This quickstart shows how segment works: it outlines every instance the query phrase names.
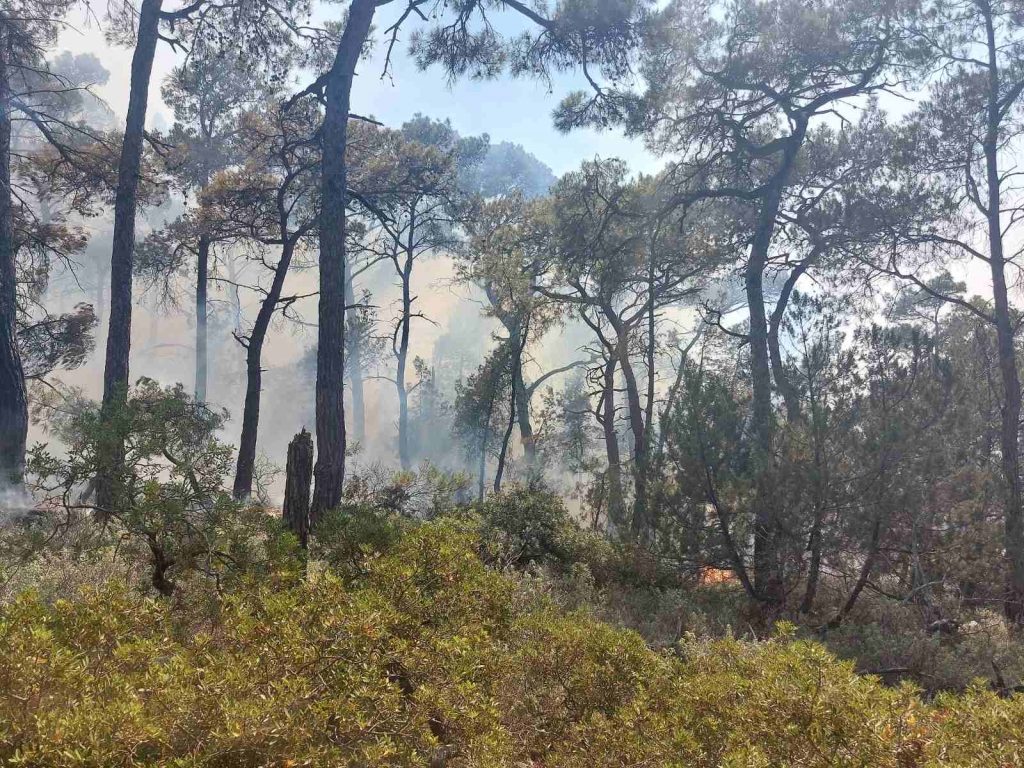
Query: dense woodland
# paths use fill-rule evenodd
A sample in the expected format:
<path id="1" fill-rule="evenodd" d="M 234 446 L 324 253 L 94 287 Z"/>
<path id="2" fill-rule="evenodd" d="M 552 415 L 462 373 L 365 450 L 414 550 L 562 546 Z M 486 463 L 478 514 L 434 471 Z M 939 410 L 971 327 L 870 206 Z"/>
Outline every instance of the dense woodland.
<path id="1" fill-rule="evenodd" d="M 350 0 L 0 0 L 0 763 L 6 765 L 841 766 L 1024 765 L 1024 474 L 1021 467 L 1024 66 L 1024 5 L 1010 0 L 591 0 Z M 386 76 L 402 56 L 438 82 L 525 80 L 579 84 L 547 119 L 561 131 L 616 130 L 658 159 L 658 173 L 639 173 L 620 158 L 596 156 L 558 177 L 524 145 L 463 133 L 442 110 L 387 126 L 351 97 L 355 78 Z M 61 48 L 76 24 L 132 54 L 126 115 L 117 114 L 97 93 L 110 76 L 100 56 Z M 189 330 L 172 377 L 144 351 L 140 317 Z M 472 301 L 438 341 L 441 286 Z M 267 382 L 275 343 L 303 347 Z M 174 117 L 156 128 L 150 103 L 157 92 Z M 158 51 L 175 59 L 167 79 L 153 77 Z"/>

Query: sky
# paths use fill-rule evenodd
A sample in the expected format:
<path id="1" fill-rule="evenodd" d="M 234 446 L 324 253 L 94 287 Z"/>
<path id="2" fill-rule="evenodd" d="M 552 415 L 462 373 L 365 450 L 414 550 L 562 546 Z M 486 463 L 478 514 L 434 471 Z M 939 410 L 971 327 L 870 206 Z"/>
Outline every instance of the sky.
<path id="1" fill-rule="evenodd" d="M 618 131 L 577 130 L 566 136 L 555 129 L 550 115 L 566 92 L 586 87 L 581 75 L 558 75 L 549 91 L 548 84 L 528 79 L 513 79 L 507 76 L 486 82 L 464 80 L 450 85 L 441 70 L 419 71 L 407 52 L 409 34 L 424 22 L 408 19 L 388 76 L 383 76 L 385 49 L 383 35 L 399 9 L 384 7 L 377 14 L 375 29 L 377 42 L 369 59 L 360 64 L 353 90 L 352 110 L 359 114 L 372 116 L 390 126 L 397 126 L 418 113 L 437 118 L 449 118 L 461 135 L 489 134 L 493 143 L 508 141 L 521 144 L 560 175 L 597 156 L 623 158 L 638 172 L 652 173 L 662 164 L 644 148 L 640 140 L 626 138 Z M 111 73 L 109 82 L 96 90 L 122 120 L 126 111 L 132 50 L 108 45 L 97 22 L 78 15 L 59 40 L 58 49 L 94 53 Z M 164 42 L 158 47 L 150 92 L 149 126 L 158 128 L 168 125 L 174 117 L 160 99 L 160 84 L 180 57 Z M 339 19 L 345 6 L 333 3 L 318 5 L 314 18 L 318 20 Z M 507 15 L 495 18 L 495 27 L 514 34 L 520 27 Z M 299 88 L 309 83 L 308 77 L 299 80 Z"/>

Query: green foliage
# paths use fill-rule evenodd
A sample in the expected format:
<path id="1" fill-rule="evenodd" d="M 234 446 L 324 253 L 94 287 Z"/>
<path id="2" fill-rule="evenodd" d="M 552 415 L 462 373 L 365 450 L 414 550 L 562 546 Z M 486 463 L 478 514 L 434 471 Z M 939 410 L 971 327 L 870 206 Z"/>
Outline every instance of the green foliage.
<path id="1" fill-rule="evenodd" d="M 365 571 L 368 559 L 389 548 L 397 541 L 402 529 L 402 519 L 392 512 L 364 504 L 343 506 L 326 514 L 318 524 L 313 555 L 323 560 L 338 572 L 358 575 Z"/>
<path id="2" fill-rule="evenodd" d="M 554 493 L 544 490 L 536 491 L 514 485 L 499 494 L 492 495 L 480 505 L 481 537 L 497 558 L 507 563 L 521 566 L 531 562 L 558 561 L 568 560 L 570 555 L 568 544 L 575 526 L 560 498 Z"/>
<path id="3" fill-rule="evenodd" d="M 177 766 L 522 766 L 658 765 L 694 768 L 728 766 L 901 767 L 1018 765 L 1024 748 L 1024 697 L 1003 699 L 979 688 L 926 705 L 911 687 L 887 688 L 856 673 L 812 641 L 795 640 L 788 632 L 767 643 L 683 641 L 674 652 L 652 652 L 636 634 L 520 597 L 514 581 L 489 570 L 477 556 L 478 540 L 455 520 L 414 526 L 366 563 L 364 577 L 350 582 L 325 571 L 300 582 L 249 581 L 229 591 L 215 614 L 198 617 L 176 610 L 173 603 L 144 598 L 115 582 L 51 604 L 26 593 L 0 611 L 0 762 L 14 766 L 172 765 Z"/>
<path id="4" fill-rule="evenodd" d="M 53 515 L 41 514 L 28 523 L 29 528 L 65 531 L 76 522 L 83 536 L 75 545 L 98 549 L 116 547 L 128 563 L 147 562 L 152 586 L 165 595 L 173 594 L 180 578 L 205 577 L 223 588 L 224 582 L 256 569 L 271 570 L 270 562 L 287 551 L 279 524 L 262 510 L 234 502 L 221 483 L 232 467 L 232 450 L 215 436 L 227 416 L 193 400 L 180 385 L 165 389 L 152 380 L 142 379 L 131 392 L 126 405 L 106 422 L 102 421 L 99 406 L 83 401 L 54 425 L 67 446 L 67 454 L 58 456 L 45 444 L 34 447 L 27 466 L 36 491 L 47 499 L 41 508 L 53 510 Z M 116 507 L 102 510 L 92 505 L 94 478 L 111 463 L 105 458 L 112 430 L 125 437 L 125 458 L 116 468 Z M 88 526 L 91 519 L 103 525 Z"/>

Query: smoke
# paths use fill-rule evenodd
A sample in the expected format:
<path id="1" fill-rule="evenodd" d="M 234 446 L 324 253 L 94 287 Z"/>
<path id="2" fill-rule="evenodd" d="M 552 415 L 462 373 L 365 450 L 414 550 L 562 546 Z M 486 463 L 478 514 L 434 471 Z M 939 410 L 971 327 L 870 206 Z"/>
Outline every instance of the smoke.
<path id="1" fill-rule="evenodd" d="M 5 482 L 0 484 L 0 532 L 4 528 L 21 520 L 35 508 L 35 499 L 23 488 Z"/>

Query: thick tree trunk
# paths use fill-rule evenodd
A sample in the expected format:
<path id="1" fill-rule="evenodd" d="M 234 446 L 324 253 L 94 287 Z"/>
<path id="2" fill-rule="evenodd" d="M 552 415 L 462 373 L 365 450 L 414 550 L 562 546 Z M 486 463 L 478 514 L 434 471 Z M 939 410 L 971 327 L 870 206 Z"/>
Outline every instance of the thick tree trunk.
<path id="1" fill-rule="evenodd" d="M 345 472 L 344 366 L 346 229 L 347 183 L 346 149 L 351 90 L 355 69 L 370 30 L 376 6 L 375 0 L 353 0 L 326 84 L 326 110 L 321 132 L 322 157 L 321 206 L 319 225 L 319 257 L 320 279 L 316 393 L 316 415 L 317 459 L 315 471 L 316 480 L 311 513 L 311 525 L 315 526 L 322 513 L 337 506 L 341 499 Z"/>
<path id="2" fill-rule="evenodd" d="M 198 244 L 196 286 L 195 300 L 196 322 L 196 335 L 195 344 L 196 350 L 195 373 L 195 399 L 201 403 L 205 403 L 207 399 L 208 359 L 208 286 L 210 246 L 209 236 L 201 235 Z"/>
<path id="3" fill-rule="evenodd" d="M 110 280 L 110 303 L 104 372 L 103 415 L 109 425 L 115 411 L 125 405 L 129 384 L 129 359 L 131 339 L 133 267 L 137 205 L 148 98 L 153 62 L 158 39 L 162 0 L 142 0 L 136 42 L 132 63 L 128 110 L 119 163 L 117 189 L 115 198 Z M 102 513 L 112 509 L 116 499 L 115 478 L 123 461 L 124 435 L 110 434 L 103 448 L 103 473 L 98 482 L 98 505 Z"/>
<path id="4" fill-rule="evenodd" d="M 294 533 L 303 549 L 308 548 L 310 494 L 314 455 L 313 437 L 304 429 L 296 435 L 288 446 L 286 469 L 286 480 L 284 502 L 282 511 L 283 521 L 287 528 Z"/>
<path id="5" fill-rule="evenodd" d="M 617 360 L 614 354 L 609 355 L 604 367 L 603 380 L 602 425 L 608 466 L 606 476 L 609 521 L 616 524 L 621 523 L 625 511 L 624 495 L 621 476 L 621 460 L 615 423 L 616 419 L 615 386 L 615 371 Z"/>
<path id="6" fill-rule="evenodd" d="M 346 274 L 345 293 L 349 328 L 348 332 L 356 342 L 350 344 L 347 366 L 349 385 L 351 392 L 351 405 L 353 421 L 353 435 L 356 442 L 362 442 L 365 438 L 365 406 L 362 355 L 362 339 L 357 339 L 357 315 L 358 311 L 355 307 L 355 297 L 350 268 L 346 265 Z"/>
<path id="7" fill-rule="evenodd" d="M 10 484 L 21 485 L 23 475 L 28 426 L 27 400 L 23 369 L 17 339 L 17 277 L 13 219 L 13 202 L 11 190 L 11 171 L 12 99 L 8 72 L 11 44 L 4 30 L 0 27 L 0 487 Z"/>
<path id="8" fill-rule="evenodd" d="M 247 383 L 233 489 L 235 499 L 244 500 L 251 495 L 254 475 L 261 401 L 262 379 L 262 352 L 268 330 L 282 292 L 284 283 L 294 251 L 295 241 L 288 241 L 283 247 L 271 287 L 261 304 L 248 343 L 246 361 Z"/>
<path id="9" fill-rule="evenodd" d="M 1001 215 L 1001 180 L 998 161 L 1001 115 L 1001 92 L 998 62 L 998 46 L 991 12 L 985 14 L 989 60 L 989 83 L 987 124 L 983 145 L 986 163 L 987 201 L 986 213 L 989 243 L 989 262 L 993 288 L 994 316 L 997 334 L 997 349 L 1003 393 L 1000 430 L 1005 540 L 1004 545 L 1008 568 L 1005 603 L 1005 614 L 1016 624 L 1024 623 L 1024 502 L 1021 485 L 1019 436 L 1022 405 L 1020 377 L 1016 358 L 1014 325 L 1009 304 Z"/>
<path id="10" fill-rule="evenodd" d="M 751 425 L 756 491 L 754 502 L 754 584 L 760 598 L 771 605 L 781 604 L 784 598 L 784 590 L 775 495 L 772 487 L 774 474 L 773 439 L 774 430 L 771 397 L 772 391 L 767 340 L 767 326 L 764 309 L 763 280 L 767 247 L 765 243 L 764 252 L 752 252 L 746 272 L 745 283 L 750 319 L 749 341 L 753 396 Z"/>

